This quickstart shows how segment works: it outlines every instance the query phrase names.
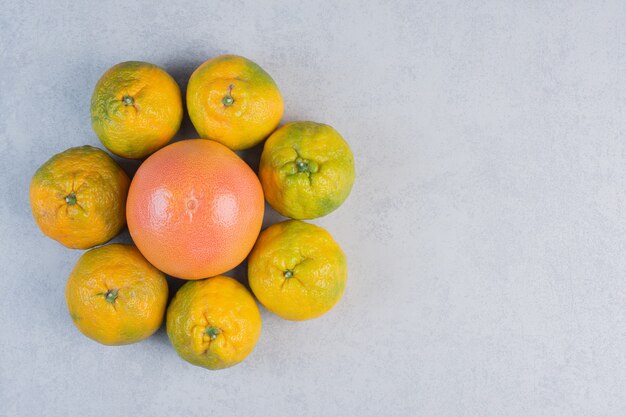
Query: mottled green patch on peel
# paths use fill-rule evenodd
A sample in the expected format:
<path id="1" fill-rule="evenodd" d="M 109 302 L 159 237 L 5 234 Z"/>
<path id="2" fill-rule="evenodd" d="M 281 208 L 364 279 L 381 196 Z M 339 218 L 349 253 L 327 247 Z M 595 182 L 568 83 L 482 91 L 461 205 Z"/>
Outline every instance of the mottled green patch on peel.
<path id="1" fill-rule="evenodd" d="M 116 106 L 121 101 L 123 106 L 129 106 L 134 105 L 134 98 L 127 93 L 120 99 L 119 92 L 132 90 L 139 81 L 137 73 L 142 70 L 151 69 L 159 69 L 159 67 L 151 63 L 136 61 L 128 61 L 116 65 L 108 69 L 98 81 L 92 94 L 91 103 L 91 111 L 92 125 L 95 124 L 110 122 L 115 117 L 118 110 Z M 96 131 L 99 137 L 104 133 Z M 96 126 L 100 129 L 103 127 Z"/>
<path id="2" fill-rule="evenodd" d="M 197 71 L 201 74 L 207 72 L 211 72 L 225 63 L 235 63 L 240 67 L 239 74 L 237 74 L 237 79 L 248 80 L 253 80 L 254 83 L 258 85 L 269 85 L 276 86 L 275 82 L 269 74 L 264 69 L 254 62 L 244 57 L 233 55 L 222 55 L 206 62 L 199 67 Z"/>

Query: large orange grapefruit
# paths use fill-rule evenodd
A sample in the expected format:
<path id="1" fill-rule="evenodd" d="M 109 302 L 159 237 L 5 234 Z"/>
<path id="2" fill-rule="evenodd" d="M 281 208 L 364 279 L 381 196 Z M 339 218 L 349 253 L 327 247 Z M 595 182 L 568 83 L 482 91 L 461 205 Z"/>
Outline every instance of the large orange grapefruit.
<path id="1" fill-rule="evenodd" d="M 131 183 L 127 201 L 127 220 L 130 233 L 136 245 L 149 262 L 167 274 L 184 279 L 199 279 L 222 274 L 242 262 L 251 250 L 260 232 L 264 209 L 264 200 L 262 188 L 256 175 L 248 165 L 227 147 L 211 140 L 196 139 L 177 142 L 163 148 L 152 155 L 140 166 Z"/>

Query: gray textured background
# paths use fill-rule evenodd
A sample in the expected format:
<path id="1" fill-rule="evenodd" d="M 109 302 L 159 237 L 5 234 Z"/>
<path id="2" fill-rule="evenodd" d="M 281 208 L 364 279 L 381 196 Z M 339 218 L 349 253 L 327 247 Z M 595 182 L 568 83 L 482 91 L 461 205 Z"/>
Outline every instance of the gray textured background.
<path id="1" fill-rule="evenodd" d="M 557 2 L 522 1 L 432 2 L 278 2 L 204 1 L 154 6 L 152 1 L 43 2 L 0 0 L 0 262 L 3 272 L 0 282 L 0 416 L 375 416 L 626 416 L 626 134 L 626 3 L 621 1 Z M 100 145 L 90 128 L 89 101 L 94 83 L 109 66 L 126 59 L 145 60 L 165 67 L 184 88 L 194 67 L 220 53 L 237 53 L 255 60 L 275 78 L 286 100 L 285 120 L 308 119 L 332 124 L 348 139 L 356 156 L 358 179 L 351 197 L 337 212 L 315 222 L 329 229 L 348 254 L 350 273 L 346 296 L 330 314 L 311 322 L 285 322 L 263 311 L 264 332 L 253 354 L 239 366 L 216 373 L 192 366 L 177 357 L 163 330 L 140 344 L 115 348 L 101 346 L 81 336 L 71 323 L 64 302 L 65 279 L 80 254 L 42 236 L 30 216 L 27 190 L 31 175 L 50 156 L 76 144 Z M 187 118 L 178 138 L 195 136 Z M 127 161 L 123 166 L 132 174 L 138 165 Z M 258 148 L 246 157 L 254 166 Z M 234 275 L 245 280 L 242 267 Z"/>

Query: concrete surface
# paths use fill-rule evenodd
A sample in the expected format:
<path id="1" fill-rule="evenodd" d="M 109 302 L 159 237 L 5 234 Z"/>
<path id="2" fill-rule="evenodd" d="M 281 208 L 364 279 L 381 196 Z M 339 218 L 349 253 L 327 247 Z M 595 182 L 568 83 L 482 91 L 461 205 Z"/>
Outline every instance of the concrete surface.
<path id="1" fill-rule="evenodd" d="M 626 415 L 626 28 L 626 3 L 620 1 L 568 2 L 503 1 L 451 2 L 284 2 L 200 1 L 187 3 L 140 1 L 0 1 L 0 264 L 4 272 L 0 281 L 0 416 L 615 416 Z M 31 174 L 50 156 L 76 144 L 100 145 L 89 125 L 89 98 L 96 80 L 111 64 L 130 59 L 151 61 L 169 70 L 183 87 L 194 68 L 206 59 L 228 51 L 256 60 L 277 80 L 286 100 L 285 120 L 308 119 L 332 124 L 347 138 L 356 155 L 358 179 L 350 199 L 338 211 L 316 222 L 332 232 L 349 257 L 350 277 L 345 299 L 326 317 L 303 323 L 285 322 L 263 310 L 264 332 L 253 354 L 239 366 L 217 373 L 194 367 L 177 358 L 163 330 L 140 344 L 115 348 L 101 346 L 83 337 L 72 325 L 64 303 L 64 282 L 81 252 L 67 249 L 41 235 L 30 216 L 27 191 Z M 178 139 L 195 135 L 187 118 Z M 258 148 L 245 155 L 254 166 Z M 124 167 L 132 174 L 138 164 L 124 161 Z M 244 267 L 233 273 L 245 282 Z"/>

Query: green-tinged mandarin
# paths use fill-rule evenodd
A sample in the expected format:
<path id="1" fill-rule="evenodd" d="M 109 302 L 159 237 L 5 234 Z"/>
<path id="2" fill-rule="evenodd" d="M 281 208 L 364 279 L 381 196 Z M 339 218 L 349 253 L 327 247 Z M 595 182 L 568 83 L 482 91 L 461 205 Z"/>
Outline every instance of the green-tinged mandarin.
<path id="1" fill-rule="evenodd" d="M 91 99 L 91 116 L 93 129 L 105 147 L 118 156 L 135 159 L 145 157 L 167 144 L 179 130 L 183 114 L 181 91 L 175 80 L 166 72 L 156 65 L 144 62 L 130 61 L 118 64 L 107 70 L 97 83 Z"/>
<path id="2" fill-rule="evenodd" d="M 33 216 L 42 232 L 53 239 L 70 248 L 86 249 L 106 242 L 119 233 L 126 223 L 125 208 L 130 181 L 127 175 L 117 163 L 103 150 L 89 146 L 73 147 L 53 156 L 38 169 L 31 180 L 30 189 L 30 203 Z"/>
<path id="3" fill-rule="evenodd" d="M 250 60 L 240 56 L 230 55 L 222 55 L 206 61 L 195 70 L 188 83 L 186 95 L 187 107 L 191 121 L 201 137 L 214 140 L 234 150 L 246 149 L 257 144 L 267 137 L 279 124 L 284 108 L 283 100 L 276 84 L 269 74 L 258 65 Z"/>
<path id="4" fill-rule="evenodd" d="M 244 360 L 252 351 L 260 335 L 261 329 L 261 317 L 255 300 L 245 287 L 235 280 L 224 276 L 217 276 L 209 279 L 188 282 L 179 289 L 167 310 L 167 334 L 178 354 L 185 360 L 195 365 L 213 370 L 227 368 Z"/>
<path id="5" fill-rule="evenodd" d="M 339 207 L 349 195 L 355 179 L 355 171 L 353 155 L 347 143 L 335 129 L 328 125 L 312 122 L 293 122 L 285 125 L 274 132 L 265 143 L 260 162 L 259 174 L 266 199 L 270 205 L 282 215 L 296 219 L 309 219 L 325 216 Z"/>
<path id="6" fill-rule="evenodd" d="M 248 259 L 248 280 L 253 293 L 268 310 L 287 320 L 305 320 L 318 317 L 331 309 L 340 299 L 345 289 L 347 278 L 347 262 L 344 253 L 329 233 L 320 227 L 297 220 L 289 220 L 271 226 L 262 232 Z"/>

